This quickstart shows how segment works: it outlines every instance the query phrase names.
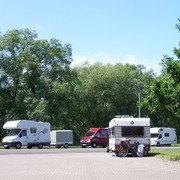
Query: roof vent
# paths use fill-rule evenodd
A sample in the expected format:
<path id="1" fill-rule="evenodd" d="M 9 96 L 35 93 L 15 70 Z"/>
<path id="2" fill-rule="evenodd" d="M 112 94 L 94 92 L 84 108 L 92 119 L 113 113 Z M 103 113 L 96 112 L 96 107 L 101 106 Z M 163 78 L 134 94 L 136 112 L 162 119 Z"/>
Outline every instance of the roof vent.
<path id="1" fill-rule="evenodd" d="M 125 115 L 115 115 L 115 118 L 133 118 L 133 116 Z"/>

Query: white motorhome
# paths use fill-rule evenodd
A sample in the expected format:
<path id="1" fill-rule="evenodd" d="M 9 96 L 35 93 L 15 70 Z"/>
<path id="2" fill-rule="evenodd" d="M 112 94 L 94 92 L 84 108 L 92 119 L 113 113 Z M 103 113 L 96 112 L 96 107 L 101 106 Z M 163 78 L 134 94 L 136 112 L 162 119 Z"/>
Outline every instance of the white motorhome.
<path id="1" fill-rule="evenodd" d="M 174 128 L 164 127 L 155 127 L 150 129 L 151 137 L 151 145 L 153 146 L 157 146 L 166 145 L 171 146 L 171 144 L 177 144 L 177 139 L 176 132 Z"/>
<path id="2" fill-rule="evenodd" d="M 125 116 L 116 116 L 116 117 L 112 119 L 109 123 L 109 146 L 107 150 L 108 151 L 117 152 L 121 147 L 121 140 L 122 142 L 124 138 L 130 140 L 130 144 L 131 142 L 132 144 L 136 141 L 137 141 L 141 144 L 144 145 L 144 156 L 149 150 L 150 152 L 150 118 L 136 118 Z"/>
<path id="3" fill-rule="evenodd" d="M 55 147 L 60 148 L 62 145 L 64 148 L 68 148 L 70 146 L 68 145 L 73 145 L 73 131 L 71 130 L 53 130 L 50 132 L 51 140 L 51 146 L 57 146 Z"/>
<path id="4" fill-rule="evenodd" d="M 23 146 L 27 146 L 28 149 L 30 149 L 34 146 L 36 146 L 40 149 L 44 147 L 42 146 L 49 145 L 50 145 L 50 123 L 46 122 L 38 122 L 30 120 L 16 120 L 12 121 L 7 121 L 3 126 L 4 129 L 8 130 L 8 132 L 7 136 L 3 138 L 2 143 L 4 147 L 4 148 L 8 149 L 11 147 L 15 147 L 16 149 L 20 149 L 22 145 Z"/>

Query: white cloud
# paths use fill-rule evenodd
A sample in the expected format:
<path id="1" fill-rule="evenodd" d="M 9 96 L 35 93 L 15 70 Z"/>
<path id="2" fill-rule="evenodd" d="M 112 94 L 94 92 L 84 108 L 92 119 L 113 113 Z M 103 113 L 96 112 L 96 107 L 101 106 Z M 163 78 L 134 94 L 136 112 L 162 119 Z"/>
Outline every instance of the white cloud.
<path id="1" fill-rule="evenodd" d="M 154 69 L 152 70 L 158 75 L 160 74 L 161 68 L 159 64 L 159 62 L 155 63 L 151 60 L 146 59 L 138 58 L 134 55 L 128 55 L 124 57 L 122 62 L 123 64 L 127 63 L 136 65 L 140 64 L 145 66 L 146 70 Z"/>
<path id="2" fill-rule="evenodd" d="M 72 67 L 79 66 L 84 65 L 82 64 L 89 63 L 91 65 L 95 63 L 99 62 L 103 64 L 104 64 L 104 65 L 109 63 L 113 65 L 121 61 L 117 58 L 115 58 L 106 54 L 102 52 L 98 52 L 96 53 L 95 53 L 91 56 L 87 56 L 77 55 L 73 56 L 73 61 L 71 65 Z"/>
<path id="3" fill-rule="evenodd" d="M 73 58 L 73 62 L 71 63 L 71 67 L 81 66 L 82 65 L 86 63 L 93 64 L 98 61 L 94 58 L 95 57 L 85 56 L 75 55 Z"/>
<path id="4" fill-rule="evenodd" d="M 110 56 L 111 55 L 106 54 L 103 52 L 99 52 L 95 53 L 91 56 L 85 56 L 77 55 L 73 56 L 73 61 L 71 65 L 73 67 L 80 66 L 86 63 L 90 64 L 91 65 L 95 63 L 99 62 L 105 65 L 108 64 L 116 65 L 114 64 L 118 63 L 127 64 L 125 63 L 137 65 L 140 64 L 144 65 L 147 70 L 153 69 L 153 70 L 158 76 L 160 73 L 160 68 L 161 70 L 159 63 L 155 63 L 152 61 L 145 59 L 139 58 L 134 55 L 127 55 L 123 57 L 119 58 Z"/>
<path id="5" fill-rule="evenodd" d="M 124 60 L 123 59 L 124 63 L 135 64 L 135 65 L 139 64 L 139 60 L 135 57 L 137 56 L 132 55 L 128 55 L 123 58 Z"/>

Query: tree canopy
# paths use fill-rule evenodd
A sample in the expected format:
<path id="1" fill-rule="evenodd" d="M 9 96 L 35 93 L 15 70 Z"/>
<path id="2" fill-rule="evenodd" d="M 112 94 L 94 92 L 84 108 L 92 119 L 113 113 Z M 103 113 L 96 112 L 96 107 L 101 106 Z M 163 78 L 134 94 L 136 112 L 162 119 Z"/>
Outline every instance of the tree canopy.
<path id="1" fill-rule="evenodd" d="M 147 89 L 147 94 L 149 94 L 144 100 L 144 104 L 147 106 L 150 111 L 149 113 L 151 117 L 153 127 L 154 126 L 159 126 L 172 127 L 176 128 L 176 130 L 179 137 L 180 133 L 180 48 L 174 48 L 173 52 L 176 57 L 177 58 L 170 57 L 166 55 L 161 61 L 162 65 L 162 74 L 158 77 L 156 77 L 154 82 L 151 86 L 150 89 Z M 176 26 L 180 33 L 180 18 L 179 20 L 179 24 L 176 25 Z"/>
<path id="2" fill-rule="evenodd" d="M 25 119 L 31 119 L 39 121 L 47 121 L 51 123 L 51 129 L 72 129 L 74 132 L 75 142 L 79 142 L 80 136 L 84 134 L 87 129 L 91 127 L 108 127 L 109 121 L 116 115 L 130 115 L 138 118 L 138 109 L 141 109 L 141 117 L 151 117 L 151 126 L 168 126 L 176 128 L 178 135 L 180 135 L 180 48 L 174 48 L 175 59 L 166 55 L 161 62 L 162 64 L 162 75 L 156 76 L 152 70 L 147 71 L 143 65 L 118 64 L 114 65 L 105 65 L 98 63 L 91 65 L 87 63 L 81 66 L 73 68 L 70 67 L 72 60 L 72 48 L 70 44 L 62 45 L 60 41 L 56 39 L 45 40 L 39 39 L 37 33 L 28 29 L 14 29 L 5 33 L 4 35 L 0 35 L 0 117 L 1 137 L 3 134 L 2 126 L 6 120 Z M 176 27 L 180 32 L 180 23 Z M 139 92 L 141 96 L 141 101 L 139 101 Z"/>

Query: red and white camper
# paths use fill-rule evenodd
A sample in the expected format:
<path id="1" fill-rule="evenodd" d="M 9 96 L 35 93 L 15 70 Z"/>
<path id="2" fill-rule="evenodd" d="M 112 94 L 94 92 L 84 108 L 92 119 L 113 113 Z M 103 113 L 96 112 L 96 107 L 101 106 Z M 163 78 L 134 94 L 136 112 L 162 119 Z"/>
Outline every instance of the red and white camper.
<path id="1" fill-rule="evenodd" d="M 130 143 L 138 142 L 144 146 L 144 151 L 145 151 L 144 155 L 147 154 L 148 151 L 150 151 L 150 118 L 136 118 L 124 116 L 115 116 L 109 123 L 109 146 L 107 147 L 107 151 L 111 151 L 116 153 L 120 148 L 121 150 L 121 141 L 122 143 L 123 139 L 127 139 Z"/>

